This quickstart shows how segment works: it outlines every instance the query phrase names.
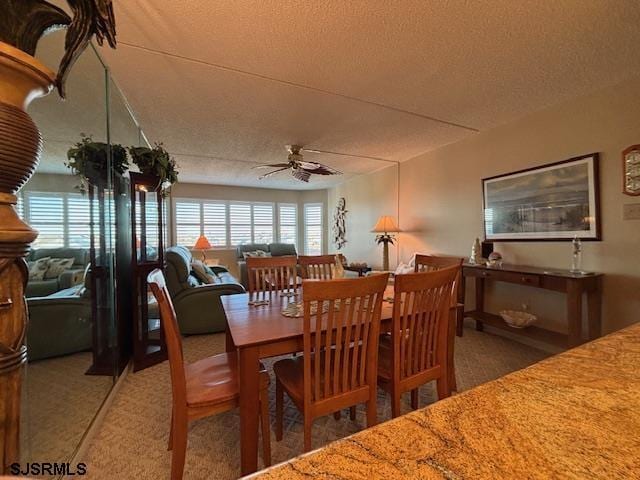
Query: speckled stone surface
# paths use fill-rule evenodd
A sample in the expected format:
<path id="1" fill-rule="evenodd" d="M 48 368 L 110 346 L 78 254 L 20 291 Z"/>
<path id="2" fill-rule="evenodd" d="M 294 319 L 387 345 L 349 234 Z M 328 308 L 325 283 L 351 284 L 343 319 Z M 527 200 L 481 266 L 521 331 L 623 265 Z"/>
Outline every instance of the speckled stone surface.
<path id="1" fill-rule="evenodd" d="M 491 478 L 546 479 L 640 478 L 640 323 L 593 342 L 550 358 L 530 367 L 331 444 L 321 449 L 258 474 L 261 479 L 329 478 L 334 479 L 414 478 L 427 479 L 487 479 Z"/>

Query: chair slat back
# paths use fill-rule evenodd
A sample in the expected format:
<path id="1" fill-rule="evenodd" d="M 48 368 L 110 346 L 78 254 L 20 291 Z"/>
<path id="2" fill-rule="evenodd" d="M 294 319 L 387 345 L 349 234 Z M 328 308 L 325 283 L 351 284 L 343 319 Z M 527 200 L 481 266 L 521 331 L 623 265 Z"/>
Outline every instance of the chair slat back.
<path id="1" fill-rule="evenodd" d="M 246 263 L 248 278 L 248 287 L 249 293 L 266 293 L 293 292 L 297 291 L 298 286 L 297 265 L 297 258 L 294 256 L 279 256 L 277 257 L 247 257 Z"/>
<path id="2" fill-rule="evenodd" d="M 316 256 L 299 256 L 298 259 L 301 269 L 301 275 L 303 279 L 312 279 L 327 280 L 335 278 L 335 272 L 337 255 L 318 255 Z"/>
<path id="3" fill-rule="evenodd" d="M 172 385 L 172 392 L 174 403 L 186 404 L 186 383 L 184 365 L 184 360 L 181 336 L 174 307 L 166 285 L 165 277 L 160 269 L 155 269 L 147 276 L 147 281 L 158 304 L 160 313 L 160 318 L 164 331 L 169 360 Z"/>
<path id="4" fill-rule="evenodd" d="M 440 269 L 452 266 L 461 266 L 464 258 L 456 257 L 452 257 L 428 255 L 416 254 L 415 259 L 415 272 L 424 272 L 440 270 Z"/>
<path id="5" fill-rule="evenodd" d="M 392 329 L 393 355 L 393 365 L 395 377 L 401 380 L 408 378 L 440 365 L 444 365 L 446 361 L 447 347 L 452 295 L 454 295 L 456 283 L 460 270 L 460 266 L 452 266 L 434 271 L 396 275 L 394 286 L 394 303 Z"/>
<path id="6" fill-rule="evenodd" d="M 327 400 L 362 387 L 376 388 L 378 339 L 383 295 L 388 279 L 388 273 L 355 279 L 315 280 L 304 280 L 302 292 L 304 307 L 304 395 L 305 405 Z"/>

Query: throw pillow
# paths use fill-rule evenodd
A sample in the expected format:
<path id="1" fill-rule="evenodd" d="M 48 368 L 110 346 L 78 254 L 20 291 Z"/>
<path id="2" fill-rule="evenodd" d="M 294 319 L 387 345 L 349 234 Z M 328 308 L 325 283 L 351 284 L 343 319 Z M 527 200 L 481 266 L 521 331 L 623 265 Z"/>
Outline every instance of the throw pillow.
<path id="1" fill-rule="evenodd" d="M 250 257 L 270 257 L 272 253 L 266 252 L 263 250 L 252 250 L 254 251 L 246 252 L 242 252 L 242 256 L 243 256 L 245 260 Z"/>
<path id="2" fill-rule="evenodd" d="M 44 279 L 55 279 L 59 277 L 63 272 L 69 269 L 73 266 L 75 259 L 73 258 L 50 258 L 48 264 L 48 268 L 44 276 Z"/>
<path id="3" fill-rule="evenodd" d="M 44 280 L 45 274 L 47 270 L 50 257 L 43 257 L 33 262 L 29 262 L 29 280 L 38 281 Z"/>
<path id="4" fill-rule="evenodd" d="M 192 264 L 191 264 L 193 275 L 201 282 L 207 284 L 214 283 L 215 279 L 215 275 L 213 271 L 206 266 L 201 260 L 192 259 Z"/>
<path id="5" fill-rule="evenodd" d="M 253 251 L 249 251 L 243 252 L 243 258 L 246 259 L 250 257 L 271 257 L 271 253 L 263 251 L 264 250 L 257 250 Z"/>
<path id="6" fill-rule="evenodd" d="M 398 275 L 412 273 L 414 272 L 414 267 L 408 264 L 406 264 L 402 262 L 400 262 L 395 271 L 394 274 Z"/>

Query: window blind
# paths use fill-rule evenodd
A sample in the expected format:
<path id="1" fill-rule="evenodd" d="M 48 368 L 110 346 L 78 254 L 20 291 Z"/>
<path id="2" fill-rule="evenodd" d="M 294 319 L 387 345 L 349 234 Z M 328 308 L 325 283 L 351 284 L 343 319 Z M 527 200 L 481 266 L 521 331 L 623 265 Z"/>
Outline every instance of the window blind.
<path id="1" fill-rule="evenodd" d="M 91 218 L 90 203 L 88 197 L 75 193 L 28 192 L 19 198 L 18 212 L 21 217 L 40 233 L 33 244 L 33 248 L 57 248 L 61 247 L 86 248 L 90 247 L 90 222 Z M 94 201 L 95 209 L 94 216 L 98 218 L 97 201 Z"/>
<path id="2" fill-rule="evenodd" d="M 251 243 L 252 239 L 252 225 L 251 204 L 247 203 L 231 203 L 229 207 L 230 239 L 232 245 L 239 245 Z"/>
<path id="3" fill-rule="evenodd" d="M 283 243 L 288 243 L 297 245 L 297 204 L 279 204 L 279 241 Z"/>
<path id="4" fill-rule="evenodd" d="M 306 255 L 318 255 L 322 254 L 323 245 L 322 244 L 323 223 L 322 212 L 323 204 L 313 203 L 311 204 L 304 204 L 304 250 Z"/>
<path id="5" fill-rule="evenodd" d="M 272 243 L 274 240 L 274 204 L 252 204 L 253 214 L 253 243 Z"/>

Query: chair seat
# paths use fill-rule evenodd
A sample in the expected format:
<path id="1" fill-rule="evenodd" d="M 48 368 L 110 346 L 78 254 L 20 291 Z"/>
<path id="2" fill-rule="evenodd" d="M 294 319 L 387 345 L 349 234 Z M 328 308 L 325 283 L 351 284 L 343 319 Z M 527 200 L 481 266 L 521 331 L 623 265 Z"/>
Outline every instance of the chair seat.
<path id="1" fill-rule="evenodd" d="M 187 401 L 188 406 L 199 406 L 217 404 L 237 400 L 239 395 L 238 372 L 238 365 L 237 354 L 233 352 L 220 354 L 200 360 L 185 366 Z M 260 389 L 268 389 L 269 381 L 269 376 L 262 364 L 260 364 Z"/>
<path id="2" fill-rule="evenodd" d="M 304 356 L 301 355 L 294 358 L 288 358 L 275 362 L 273 367 L 275 375 L 280 381 L 292 400 L 298 405 L 302 405 L 304 393 Z M 321 380 L 320 388 L 322 397 L 324 395 L 325 357 L 322 353 L 321 358 L 320 374 Z M 353 348 L 349 348 L 349 371 L 348 376 L 352 374 L 351 361 L 353 353 Z M 311 377 L 311 384 L 314 385 L 315 374 L 312 368 Z M 343 378 L 342 369 L 341 368 L 338 381 L 340 385 Z M 334 358 L 336 350 L 332 348 L 330 353 Z M 329 363 L 333 369 L 334 361 L 333 357 Z"/>

